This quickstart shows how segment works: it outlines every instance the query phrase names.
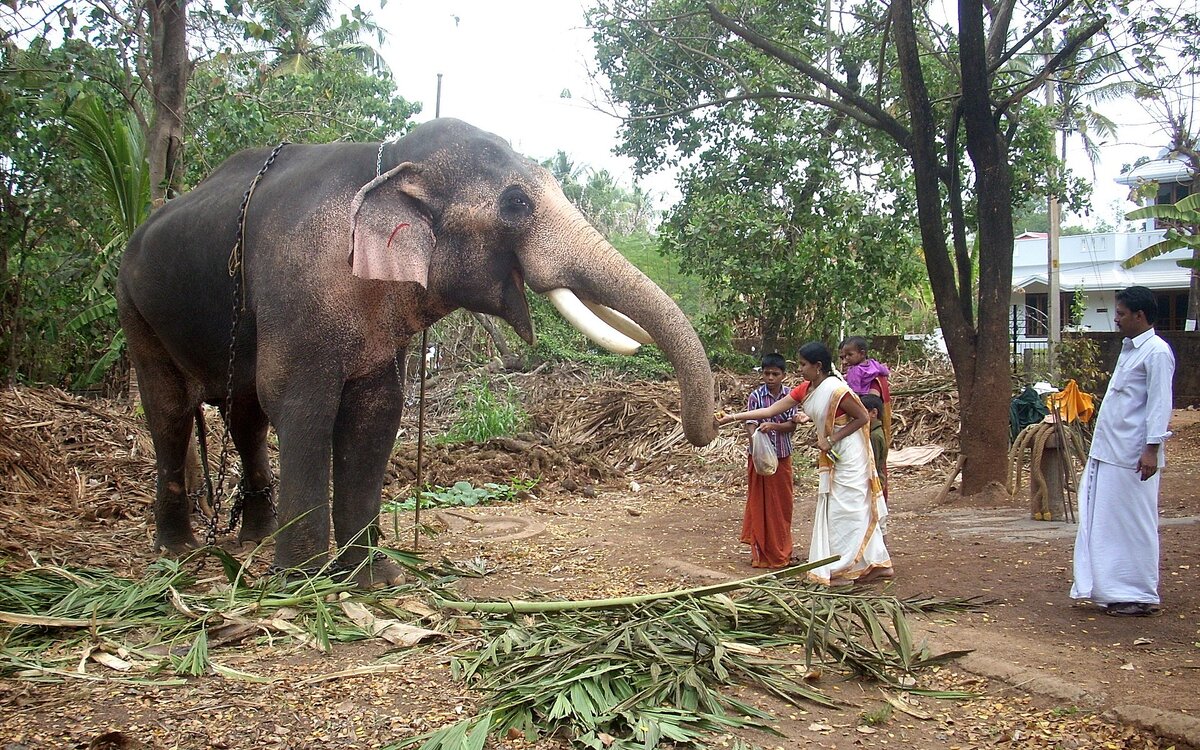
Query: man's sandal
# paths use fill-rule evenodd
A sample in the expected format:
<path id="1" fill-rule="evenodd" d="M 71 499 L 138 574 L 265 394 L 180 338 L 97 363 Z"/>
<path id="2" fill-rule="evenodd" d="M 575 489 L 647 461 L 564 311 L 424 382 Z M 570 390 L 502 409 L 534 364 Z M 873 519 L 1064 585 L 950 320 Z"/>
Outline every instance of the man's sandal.
<path id="1" fill-rule="evenodd" d="M 1105 614 L 1112 616 L 1125 617 L 1145 617 L 1153 615 L 1155 611 L 1154 605 L 1138 602 L 1120 602 L 1108 604 L 1105 609 Z"/>

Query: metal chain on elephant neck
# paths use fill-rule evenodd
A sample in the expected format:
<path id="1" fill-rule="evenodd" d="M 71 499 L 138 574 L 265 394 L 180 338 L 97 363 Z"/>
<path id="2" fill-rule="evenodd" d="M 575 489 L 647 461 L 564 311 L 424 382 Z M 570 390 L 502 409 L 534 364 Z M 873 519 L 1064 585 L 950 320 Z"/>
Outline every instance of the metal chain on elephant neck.
<path id="1" fill-rule="evenodd" d="M 228 468 L 230 440 L 230 427 L 233 415 L 232 396 L 237 337 L 241 314 L 245 309 L 245 286 L 244 242 L 249 205 L 258 184 L 288 142 L 282 140 L 271 152 L 243 195 L 239 211 L 235 241 L 228 260 L 228 272 L 233 281 L 233 297 L 229 351 L 223 414 L 224 428 L 216 482 L 206 481 L 212 515 L 209 519 L 206 540 L 209 545 L 215 545 L 225 493 L 224 485 Z M 232 531 L 240 517 L 246 493 L 240 490 L 247 477 L 242 477 L 237 495 L 230 510 L 230 517 L 226 533 Z M 204 468 L 207 477 L 207 464 Z"/>
<path id="2" fill-rule="evenodd" d="M 393 138 L 381 141 L 377 151 L 376 168 L 375 176 L 378 177 L 382 175 L 382 166 L 384 150 L 387 145 L 397 143 L 401 138 L 400 134 L 393 137 Z"/>

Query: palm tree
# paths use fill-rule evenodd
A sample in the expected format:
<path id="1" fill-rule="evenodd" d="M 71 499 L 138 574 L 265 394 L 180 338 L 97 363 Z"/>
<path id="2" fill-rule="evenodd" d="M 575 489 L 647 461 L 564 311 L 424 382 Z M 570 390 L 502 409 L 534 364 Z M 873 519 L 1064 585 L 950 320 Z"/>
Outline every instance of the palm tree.
<path id="1" fill-rule="evenodd" d="M 1123 262 L 1122 266 L 1128 269 L 1169 252 L 1182 249 L 1191 249 L 1193 257 L 1176 261 L 1179 266 L 1191 269 L 1191 281 L 1189 295 L 1188 318 L 1196 323 L 1200 330 L 1200 193 L 1192 193 L 1174 204 L 1162 204 L 1143 207 L 1127 214 L 1125 219 L 1138 220 L 1151 218 L 1171 222 L 1162 240 L 1149 246 Z"/>
<path id="2" fill-rule="evenodd" d="M 257 0 L 252 6 L 262 21 L 249 24 L 248 30 L 252 36 L 268 43 L 272 58 L 267 62 L 273 75 L 295 75 L 309 72 L 322 67 L 329 56 L 335 55 L 354 59 L 371 72 L 388 72 L 388 67 L 382 56 L 374 47 L 359 40 L 365 35 L 371 35 L 382 45 L 386 35 L 384 31 L 371 17 L 356 6 L 350 17 L 342 16 L 339 26 L 332 26 L 332 0 Z"/>
<path id="3" fill-rule="evenodd" d="M 148 156 L 145 137 L 133 112 L 117 113 L 110 111 L 98 97 L 85 95 L 75 101 L 65 115 L 67 142 L 79 152 L 84 169 L 103 201 L 109 215 L 108 236 L 96 239 L 100 257 L 96 278 L 88 290 L 88 301 L 93 303 L 66 324 L 66 330 L 79 330 L 99 320 L 114 318 L 116 311 L 115 288 L 117 260 L 129 237 L 150 213 L 151 197 Z M 117 329 L 104 353 L 86 376 L 83 386 L 98 382 L 109 368 L 119 360 L 124 351 L 125 342 L 123 330 Z"/>
<path id="4" fill-rule="evenodd" d="M 1110 138 L 1116 136 L 1116 124 L 1091 106 L 1135 94 L 1136 83 L 1126 80 L 1108 80 L 1124 72 L 1125 66 L 1116 53 L 1099 51 L 1089 45 L 1080 50 L 1074 63 L 1062 70 L 1054 85 L 1059 108 L 1057 127 L 1061 134 L 1060 158 L 1065 161 L 1068 140 L 1071 135 L 1078 134 L 1090 162 L 1094 165 L 1099 159 L 1099 144 L 1095 138 Z"/>

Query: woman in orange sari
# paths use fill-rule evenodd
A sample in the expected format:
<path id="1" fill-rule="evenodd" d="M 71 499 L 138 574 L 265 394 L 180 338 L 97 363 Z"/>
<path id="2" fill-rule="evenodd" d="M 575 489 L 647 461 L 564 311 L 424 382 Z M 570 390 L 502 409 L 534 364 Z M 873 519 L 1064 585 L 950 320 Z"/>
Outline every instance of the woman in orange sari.
<path id="1" fill-rule="evenodd" d="M 805 381 L 787 396 L 762 409 L 725 415 L 717 420 L 719 425 L 738 421 L 769 418 L 796 405 L 809 416 L 817 430 L 812 445 L 818 449 L 819 486 L 809 556 L 810 562 L 837 556 L 835 561 L 808 572 L 809 580 L 828 585 L 840 585 L 880 578 L 890 578 L 893 574 L 890 558 L 883 539 L 883 528 L 887 513 L 871 450 L 868 415 L 858 398 L 833 370 L 830 352 L 822 343 L 811 342 L 800 348 L 798 369 Z"/>

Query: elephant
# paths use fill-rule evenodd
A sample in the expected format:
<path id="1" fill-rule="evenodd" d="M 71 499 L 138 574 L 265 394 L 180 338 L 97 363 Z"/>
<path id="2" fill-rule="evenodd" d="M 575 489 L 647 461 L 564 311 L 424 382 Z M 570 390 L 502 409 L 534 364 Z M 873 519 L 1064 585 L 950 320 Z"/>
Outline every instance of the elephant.
<path id="1" fill-rule="evenodd" d="M 703 446 L 715 438 L 713 377 L 703 346 L 678 305 L 615 249 L 567 199 L 549 171 L 514 152 L 503 139 L 459 120 L 442 117 L 419 125 L 397 141 L 292 145 L 236 153 L 191 190 L 160 207 L 133 233 L 124 252 L 117 284 L 118 311 L 154 445 L 157 479 L 154 506 L 155 548 L 179 555 L 197 546 L 184 479 L 186 451 L 201 403 L 219 406 L 242 465 L 242 514 L 239 541 L 258 542 L 273 534 L 275 568 L 310 570 L 328 564 L 366 586 L 397 582 L 399 567 L 369 551 L 376 543 L 385 470 L 401 420 L 404 356 L 412 336 L 458 308 L 501 317 L 527 342 L 535 341 L 525 287 L 549 297 L 568 320 L 599 344 L 627 353 L 651 341 L 663 350 L 680 380 L 682 426 L 690 443 Z M 278 485 L 268 460 L 268 425 L 278 440 Z"/>

